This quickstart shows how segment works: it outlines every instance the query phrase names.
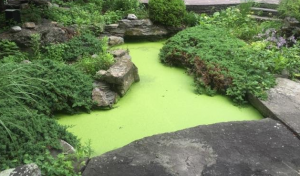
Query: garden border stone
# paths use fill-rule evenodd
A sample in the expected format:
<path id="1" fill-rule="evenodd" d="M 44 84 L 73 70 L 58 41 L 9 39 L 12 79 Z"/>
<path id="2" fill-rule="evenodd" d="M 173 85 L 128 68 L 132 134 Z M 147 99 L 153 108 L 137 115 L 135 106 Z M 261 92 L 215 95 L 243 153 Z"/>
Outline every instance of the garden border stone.
<path id="1" fill-rule="evenodd" d="M 270 117 L 279 120 L 287 126 L 296 134 L 300 137 L 300 83 L 284 78 L 276 78 L 277 85 L 273 88 L 268 91 L 268 100 L 263 100 L 259 99 L 250 94 L 248 98 L 251 104 L 257 109 L 266 117 Z"/>

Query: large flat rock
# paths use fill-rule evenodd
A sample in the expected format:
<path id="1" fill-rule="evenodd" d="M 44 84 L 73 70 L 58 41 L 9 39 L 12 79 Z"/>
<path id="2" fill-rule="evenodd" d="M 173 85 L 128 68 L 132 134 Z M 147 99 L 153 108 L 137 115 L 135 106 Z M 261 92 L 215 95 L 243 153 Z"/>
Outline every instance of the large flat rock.
<path id="1" fill-rule="evenodd" d="M 138 73 L 138 69 L 135 65 L 131 60 L 131 58 L 128 53 L 128 51 L 124 51 L 121 50 L 113 52 L 116 62 L 107 70 L 101 70 L 96 73 L 95 78 L 96 79 L 100 81 L 102 81 L 109 84 L 111 89 L 117 92 L 121 97 L 124 96 L 134 82 L 138 82 L 140 79 Z"/>
<path id="2" fill-rule="evenodd" d="M 203 176 L 299 176 L 300 164 L 300 141 L 285 126 L 274 120 L 270 119 L 266 119 L 257 121 L 221 123 L 207 126 L 200 126 L 176 132 L 163 134 L 145 138 L 134 142 L 122 148 L 91 159 L 82 175 L 84 176 L 99 176 L 99 175 L 112 176 Z"/>
<path id="3" fill-rule="evenodd" d="M 264 116 L 273 118 L 277 119 L 281 121 L 290 128 L 297 134 L 300 135 L 300 83 L 288 79 L 282 78 L 276 78 L 277 85 L 273 88 L 268 91 L 268 99 L 264 101 L 256 98 L 252 96 L 249 96 L 249 100 Z"/>
<path id="4" fill-rule="evenodd" d="M 168 31 L 165 27 L 158 25 L 153 24 L 149 19 L 133 20 L 123 19 L 119 21 L 118 20 L 118 24 L 111 25 L 107 25 L 105 28 L 105 32 L 103 33 L 116 36 L 123 37 L 126 39 L 146 39 L 151 40 L 160 39 L 165 37 L 171 34 L 172 31 Z"/>

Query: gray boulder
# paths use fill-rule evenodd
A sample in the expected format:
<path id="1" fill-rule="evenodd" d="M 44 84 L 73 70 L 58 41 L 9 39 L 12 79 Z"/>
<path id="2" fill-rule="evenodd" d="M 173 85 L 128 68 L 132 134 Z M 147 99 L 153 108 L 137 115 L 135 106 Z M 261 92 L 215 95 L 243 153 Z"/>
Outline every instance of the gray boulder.
<path id="1" fill-rule="evenodd" d="M 200 126 L 171 133 L 161 134 L 135 141 L 124 147 L 97 157 L 91 159 L 83 173 L 83 176 L 97 176 L 101 175 L 110 176 L 298 176 L 300 168 L 300 142 L 283 124 L 271 119 L 243 122 L 236 122 L 222 123 L 205 126 Z"/>
<path id="2" fill-rule="evenodd" d="M 121 57 L 125 55 L 128 55 L 128 51 L 123 49 L 118 49 L 116 50 L 110 51 L 111 54 L 116 58 Z"/>
<path id="3" fill-rule="evenodd" d="M 141 39 L 142 38 L 151 40 L 156 39 L 158 39 L 164 37 L 168 35 L 168 31 L 165 27 L 161 26 L 155 25 L 148 19 L 135 20 L 123 19 L 118 22 L 118 24 L 110 25 L 105 27 L 105 31 L 104 34 L 108 35 L 119 36 L 124 38 L 133 39 L 137 38 Z"/>
<path id="4" fill-rule="evenodd" d="M 33 22 L 25 22 L 23 25 L 24 28 L 29 29 L 35 29 L 36 27 L 35 23 Z"/>
<path id="5" fill-rule="evenodd" d="M 118 28 L 119 26 L 119 24 L 108 24 L 110 25 L 105 25 L 105 30 L 109 30 Z"/>
<path id="6" fill-rule="evenodd" d="M 284 27 L 283 25 L 282 30 L 285 34 L 285 35 L 290 36 L 294 36 L 297 40 L 300 36 L 300 23 L 297 19 L 289 17 L 286 17 L 283 22 L 284 22 Z"/>
<path id="7" fill-rule="evenodd" d="M 29 4 L 30 3 L 23 3 L 21 4 L 20 5 L 20 9 L 28 9 L 30 7 Z"/>
<path id="8" fill-rule="evenodd" d="M 29 60 L 24 60 L 20 62 L 23 64 L 29 64 L 33 63 Z"/>
<path id="9" fill-rule="evenodd" d="M 61 149 L 53 149 L 55 148 L 50 149 L 50 153 L 53 157 L 57 157 L 57 155 L 63 153 L 67 155 L 74 154 L 76 152 L 75 148 L 65 141 L 63 140 L 58 141 L 60 142 Z"/>
<path id="10" fill-rule="evenodd" d="M 0 172 L 0 176 L 41 176 L 41 171 L 38 166 L 34 163 L 30 163 L 32 164 L 29 164 L 21 166 L 11 169 L 6 170 L 2 172 Z"/>
<path id="11" fill-rule="evenodd" d="M 252 95 L 249 95 L 249 100 L 253 106 L 261 112 L 264 116 L 274 118 L 280 120 L 297 134 L 300 136 L 300 83 L 284 78 L 276 78 L 277 85 L 268 91 L 268 99 L 264 101 L 257 98 Z"/>
<path id="12" fill-rule="evenodd" d="M 106 83 L 102 82 L 95 82 L 94 84 L 94 88 L 92 92 L 92 98 L 95 103 L 96 101 L 96 106 L 99 107 L 110 107 L 117 102 L 118 96 L 115 92 L 110 90 L 110 86 Z"/>
<path id="13" fill-rule="evenodd" d="M 98 71 L 95 76 L 97 80 L 105 82 L 110 84 L 112 89 L 113 90 L 117 92 L 120 96 L 124 96 L 125 94 L 129 89 L 132 84 L 139 81 L 138 69 L 133 63 L 130 58 L 127 51 L 127 53 L 120 57 L 115 58 L 116 62 L 106 71 Z"/>
<path id="14" fill-rule="evenodd" d="M 54 3 L 53 2 L 52 7 L 54 7 L 58 8 L 60 6 L 58 4 Z"/>
<path id="15" fill-rule="evenodd" d="M 67 142 L 63 140 L 60 140 L 60 144 L 62 148 L 62 150 L 64 154 L 74 154 L 76 151 L 74 147 Z"/>
<path id="16" fill-rule="evenodd" d="M 13 26 L 12 28 L 11 26 L 11 31 L 15 33 L 22 31 L 22 28 L 19 26 Z"/>
<path id="17" fill-rule="evenodd" d="M 127 19 L 132 20 L 137 20 L 138 19 L 136 15 L 134 14 L 128 14 Z"/>
<path id="18" fill-rule="evenodd" d="M 153 26 L 153 22 L 152 24 L 151 20 L 148 19 L 134 20 L 123 19 L 119 21 L 119 28 L 133 28 L 137 27 L 144 28 Z"/>
<path id="19" fill-rule="evenodd" d="M 114 46 L 123 44 L 124 43 L 124 39 L 121 37 L 115 36 L 112 36 L 108 37 L 108 43 L 110 46 Z"/>
<path id="20" fill-rule="evenodd" d="M 58 27 L 53 23 L 54 24 L 50 23 L 46 25 L 39 25 L 35 27 L 35 30 L 27 29 L 23 29 L 20 31 L 16 33 L 10 33 L 8 32 L 0 34 L 0 40 L 6 39 L 15 42 L 20 48 L 25 49 L 29 49 L 31 46 L 31 36 L 34 34 L 39 34 L 41 37 L 41 43 L 42 45 L 46 45 L 52 43 L 60 43 L 64 42 L 69 39 L 70 33 L 71 30 L 68 30 L 68 28 L 62 27 Z"/>

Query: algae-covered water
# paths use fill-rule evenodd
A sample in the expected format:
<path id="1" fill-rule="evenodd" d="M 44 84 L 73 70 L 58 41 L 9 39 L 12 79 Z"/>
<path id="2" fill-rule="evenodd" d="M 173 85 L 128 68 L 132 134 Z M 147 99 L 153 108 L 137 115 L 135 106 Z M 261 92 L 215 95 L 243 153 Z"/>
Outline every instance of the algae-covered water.
<path id="1" fill-rule="evenodd" d="M 141 81 L 133 85 L 124 97 L 116 104 L 114 109 L 103 111 L 94 111 L 89 114 L 67 115 L 60 116 L 59 123 L 63 125 L 75 125 L 68 130 L 83 140 L 83 142 L 91 140 L 92 148 L 95 152 L 94 155 L 99 155 L 108 151 L 119 148 L 135 140 L 156 134 L 175 131 L 204 124 L 210 124 L 220 122 L 250 120 L 255 120 L 263 118 L 256 109 L 250 106 L 241 108 L 233 105 L 229 99 L 223 96 L 217 96 L 211 97 L 204 95 L 198 95 L 194 93 L 193 77 L 187 75 L 184 70 L 165 66 L 161 64 L 158 57 L 159 51 L 163 44 L 162 42 L 147 43 L 136 43 L 123 45 L 122 48 L 129 49 L 133 61 L 139 69 L 139 73 Z"/>

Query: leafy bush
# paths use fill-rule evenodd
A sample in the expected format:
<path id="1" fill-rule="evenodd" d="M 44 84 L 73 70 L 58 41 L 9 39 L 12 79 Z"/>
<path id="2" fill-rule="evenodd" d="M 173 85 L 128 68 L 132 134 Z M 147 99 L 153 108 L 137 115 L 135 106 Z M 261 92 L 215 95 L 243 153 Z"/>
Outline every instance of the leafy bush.
<path id="1" fill-rule="evenodd" d="M 18 64 L 13 64 L 10 69 L 14 69 L 24 76 L 14 78 L 17 82 L 21 82 L 24 77 L 31 78 L 36 78 L 31 80 L 30 78 L 31 82 L 25 84 L 23 88 L 23 93 L 24 91 L 31 95 L 35 95 L 35 100 L 30 99 L 22 98 L 22 103 L 29 107 L 31 107 L 41 113 L 46 115 L 50 115 L 55 112 L 59 111 L 63 111 L 67 113 L 74 113 L 80 110 L 85 110 L 89 111 L 92 105 L 91 95 L 92 87 L 92 80 L 87 76 L 83 74 L 79 71 L 72 67 L 61 63 L 54 62 L 50 60 L 44 60 L 40 61 L 36 61 L 30 64 L 26 64 L 22 65 Z M 14 87 L 12 86 L 5 92 L 14 95 L 19 94 L 18 86 Z M 22 70 L 17 68 L 21 66 Z M 22 95 L 21 97 L 27 97 Z"/>
<path id="2" fill-rule="evenodd" d="M 33 4 L 30 3 L 28 7 L 29 8 L 23 9 L 21 11 L 21 18 L 23 22 L 31 22 L 40 23 L 42 19 L 44 16 L 45 10 L 46 12 L 46 7 L 44 6 L 37 6 Z"/>
<path id="3" fill-rule="evenodd" d="M 106 43 L 97 38 L 91 34 L 87 33 L 84 34 L 73 38 L 64 44 L 68 45 L 67 46 L 65 49 L 65 53 L 63 56 L 63 60 L 68 61 L 76 60 L 79 57 L 77 56 L 82 56 L 85 54 L 90 54 L 101 53 L 103 52 L 103 48 L 102 48 Z"/>
<path id="4" fill-rule="evenodd" d="M 281 36 L 281 32 L 273 28 L 270 28 L 263 31 L 263 32 L 258 34 L 258 35 L 254 37 L 259 40 L 263 40 L 263 41 L 267 42 L 268 46 L 267 46 L 269 49 L 274 47 L 278 49 L 285 47 L 292 46 L 297 42 L 295 36 L 293 35 L 288 37 L 286 36 Z"/>
<path id="5" fill-rule="evenodd" d="M 19 48 L 16 44 L 16 43 L 8 41 L 9 40 L 1 40 L 0 43 L 0 60 L 2 60 L 6 57 L 11 56 L 9 57 L 14 57 L 14 60 L 21 61 L 25 59 L 26 57 L 26 55 L 21 52 L 20 52 Z"/>
<path id="6" fill-rule="evenodd" d="M 65 55 L 65 51 L 68 47 L 69 46 L 63 43 L 59 44 L 51 44 L 47 46 L 43 47 L 43 51 L 44 50 L 42 55 L 44 56 L 41 56 L 45 59 L 53 60 L 58 61 L 63 61 L 63 56 Z"/>
<path id="7" fill-rule="evenodd" d="M 97 54 L 93 56 L 87 55 L 84 56 L 75 63 L 75 67 L 92 76 L 94 76 L 97 71 L 102 70 L 106 70 L 114 63 L 114 59 L 112 55 L 106 50 L 108 49 L 107 42 L 107 38 L 106 38 L 101 41 L 104 43 L 102 48 L 102 52 L 100 52 Z"/>
<path id="8" fill-rule="evenodd" d="M 157 23 L 158 23 L 169 26 L 179 26 L 183 24 L 184 17 L 185 11 L 186 13 L 186 8 L 185 4 L 183 0 L 149 0 L 149 16 L 151 20 Z"/>
<path id="9" fill-rule="evenodd" d="M 35 94 L 38 93 L 42 93 L 44 88 L 44 82 L 51 82 L 45 79 L 41 79 L 30 75 L 30 68 L 35 66 L 35 64 L 23 64 L 10 63 L 0 65 L 0 132 L 1 143 L 0 146 L 0 170 L 4 170 L 10 168 L 29 163 L 34 162 L 38 164 L 42 171 L 42 175 L 77 175 L 73 170 L 71 163 L 72 158 L 63 157 L 60 155 L 56 159 L 49 154 L 49 149 L 61 149 L 60 146 L 59 139 L 62 139 L 74 146 L 80 151 L 82 147 L 79 143 L 78 139 L 70 133 L 66 131 L 66 127 L 60 126 L 56 121 L 45 116 L 41 111 L 37 111 L 30 107 L 25 103 L 32 102 L 44 103 L 40 100 L 44 94 Z M 80 152 L 80 157 L 83 157 L 84 152 Z M 86 152 L 84 153 L 87 155 L 90 153 Z"/>
<path id="10" fill-rule="evenodd" d="M 279 4 L 279 5 L 278 9 L 280 13 L 284 16 L 294 17 L 295 18 L 300 21 L 300 0 L 281 0 Z"/>
<path id="11" fill-rule="evenodd" d="M 161 50 L 160 57 L 162 62 L 172 65 L 186 66 L 195 77 L 195 82 L 199 93 L 213 94 L 217 92 L 223 93 L 232 97 L 235 102 L 240 104 L 245 102 L 245 97 L 247 92 L 250 92 L 259 97 L 266 97 L 264 91 L 274 85 L 274 78 L 270 72 L 273 67 L 273 61 L 269 59 L 269 55 L 263 52 L 256 51 L 251 48 L 244 42 L 232 36 L 226 29 L 210 25 L 193 27 L 179 33 L 167 41 L 165 46 Z"/>
<path id="12" fill-rule="evenodd" d="M 31 102 L 34 107 L 45 114 L 50 114 L 57 111 L 61 111 L 69 113 L 74 113 L 81 110 L 85 110 L 89 111 L 92 105 L 91 95 L 92 87 L 92 80 L 87 76 L 83 74 L 79 71 L 72 67 L 64 64 L 58 63 L 48 60 L 44 60 L 36 63 L 36 67 L 31 67 L 29 72 L 35 77 L 44 79 L 49 81 L 43 83 L 43 88 L 40 94 L 43 98 L 42 102 L 37 103 Z"/>
<path id="13" fill-rule="evenodd" d="M 31 60 L 36 60 L 41 59 L 41 55 L 40 51 L 41 47 L 41 38 L 40 34 L 34 34 L 32 35 L 31 36 L 31 53 L 30 51 L 31 56 Z"/>
<path id="14" fill-rule="evenodd" d="M 198 23 L 200 16 L 201 15 L 199 15 L 194 12 L 190 11 L 191 12 L 186 12 L 184 19 L 184 23 L 188 26 L 196 26 Z"/>
<path id="15" fill-rule="evenodd" d="M 270 67 L 270 69 L 273 73 L 277 73 L 280 74 L 284 70 L 288 71 L 290 77 L 292 78 L 299 77 L 300 69 L 300 51 L 299 47 L 300 43 L 298 42 L 294 44 L 294 45 L 290 47 L 280 45 L 282 44 L 281 40 L 286 40 L 282 38 L 276 38 L 271 37 L 270 39 L 269 36 L 266 40 L 262 41 L 254 42 L 251 44 L 254 49 L 259 52 L 262 53 L 266 54 L 268 58 L 272 61 L 272 67 Z"/>
<path id="16" fill-rule="evenodd" d="M 96 2 L 82 3 L 80 3 L 71 2 L 64 5 L 71 7 L 69 8 L 51 7 L 50 9 L 46 11 L 45 15 L 46 17 L 55 21 L 63 23 L 65 25 L 77 24 L 78 25 L 92 25 L 100 23 L 104 23 L 104 20 L 102 14 L 101 16 L 102 5 Z"/>
<path id="17" fill-rule="evenodd" d="M 104 3 L 104 9 L 114 11 L 118 10 L 121 11 L 131 11 L 139 8 L 140 4 L 138 0 L 106 0 Z"/>
<path id="18" fill-rule="evenodd" d="M 106 18 L 111 16 L 114 19 L 121 19 L 125 17 L 129 14 L 131 13 L 135 14 L 138 18 L 143 19 L 148 17 L 148 13 L 144 5 L 139 2 L 139 0 L 106 0 L 105 2 L 104 0 L 103 8 L 105 12 L 104 16 L 106 16 Z M 116 14 L 117 16 L 117 17 L 115 16 Z"/>
<path id="19" fill-rule="evenodd" d="M 118 11 L 105 11 L 107 12 L 103 15 L 105 23 L 108 24 L 116 23 L 118 21 L 122 19 L 122 12 L 121 12 L 117 10 Z"/>
<path id="20" fill-rule="evenodd" d="M 282 54 L 285 59 L 286 57 L 285 68 L 289 73 L 291 78 L 295 78 L 296 77 L 300 78 L 300 43 L 299 41 L 292 47 L 288 48 L 284 48 Z"/>
<path id="21" fill-rule="evenodd" d="M 78 145 L 78 141 L 76 137 L 66 131 L 66 127 L 60 126 L 54 119 L 50 119 L 44 115 L 38 114 L 26 107 L 26 109 L 15 102 L 11 100 L 1 100 L 1 112 L 0 116 L 1 120 L 5 125 L 5 127 L 0 125 L 0 130 L 4 133 L 0 133 L 1 140 L 0 151 L 1 156 L 0 161 L 0 170 L 2 170 L 20 165 L 25 163 L 26 154 L 31 156 L 32 160 L 35 160 L 39 157 L 44 155 L 46 149 L 60 149 L 59 138 L 69 142 L 74 146 Z"/>
<path id="22" fill-rule="evenodd" d="M 211 17 L 204 15 L 201 16 L 200 20 L 200 24 L 203 25 L 216 25 L 216 26 L 225 28 L 229 29 L 230 33 L 231 33 L 239 38 L 246 40 L 250 40 L 261 31 L 261 29 L 259 25 L 255 20 L 251 18 L 250 13 L 244 6 L 243 10 L 241 10 L 237 7 L 230 7 L 225 10 L 223 10 L 219 12 L 215 12 Z"/>

